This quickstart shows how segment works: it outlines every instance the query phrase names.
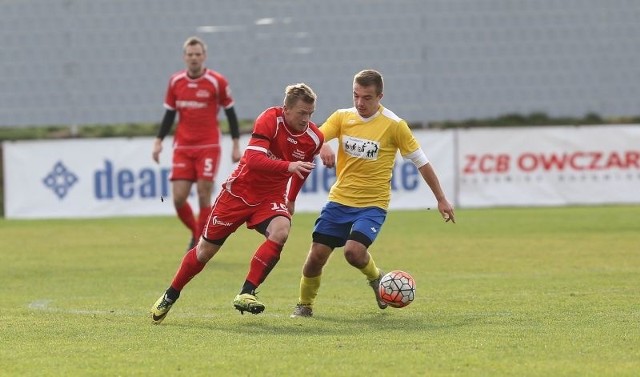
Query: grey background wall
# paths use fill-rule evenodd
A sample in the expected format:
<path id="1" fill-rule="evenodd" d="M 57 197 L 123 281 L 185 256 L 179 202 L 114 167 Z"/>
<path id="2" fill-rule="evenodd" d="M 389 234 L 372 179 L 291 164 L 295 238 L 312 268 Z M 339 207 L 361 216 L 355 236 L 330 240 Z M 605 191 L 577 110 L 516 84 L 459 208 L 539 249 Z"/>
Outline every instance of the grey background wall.
<path id="1" fill-rule="evenodd" d="M 455 120 L 541 111 L 553 116 L 581 116 L 591 111 L 606 116 L 624 116 L 640 114 L 640 0 L 317 0 L 0 0 L 0 126 L 63 124 L 99 124 L 160 121 L 164 93 L 170 73 L 183 67 L 181 45 L 190 34 L 203 37 L 210 47 L 208 66 L 224 73 L 231 82 L 240 118 L 251 119 L 266 107 L 280 103 L 285 84 L 303 81 L 312 85 L 320 97 L 315 119 L 319 123 L 334 109 L 351 105 L 351 80 L 354 73 L 363 68 L 376 68 L 386 76 L 385 105 L 409 121 Z"/>

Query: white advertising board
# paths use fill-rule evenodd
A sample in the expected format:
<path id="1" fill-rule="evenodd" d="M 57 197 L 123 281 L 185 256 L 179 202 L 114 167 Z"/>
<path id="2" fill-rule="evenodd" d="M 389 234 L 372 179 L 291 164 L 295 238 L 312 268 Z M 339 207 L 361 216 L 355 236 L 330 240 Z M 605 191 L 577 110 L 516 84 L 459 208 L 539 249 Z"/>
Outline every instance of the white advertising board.
<path id="1" fill-rule="evenodd" d="M 151 157 L 153 138 L 115 138 L 111 139 L 82 139 L 53 141 L 7 142 L 3 143 L 5 184 L 5 217 L 10 218 L 59 218 L 170 214 L 174 212 L 171 199 L 169 178 L 171 159 L 171 139 L 165 140 L 160 164 L 156 164 Z"/>
<path id="2" fill-rule="evenodd" d="M 532 206 L 640 203 L 640 126 L 635 125 L 613 126 L 512 128 L 441 131 L 419 130 L 413 132 L 433 164 L 448 198 L 460 208 L 504 206 Z M 64 218 L 145 215 L 169 215 L 174 213 L 169 180 L 172 141 L 166 139 L 159 166 L 150 159 L 153 138 L 80 139 L 49 141 L 3 142 L 5 217 L 10 218 Z M 435 208 L 436 203 L 431 192 L 411 162 L 397 158 L 391 183 L 392 190 L 391 209 L 418 209 Z M 335 179 L 335 170 L 326 168 L 317 160 L 317 166 L 306 182 L 297 200 L 296 210 L 300 212 L 319 212 Z M 223 141 L 223 151 L 214 196 L 219 190 L 220 184 L 235 168 L 230 159 L 231 140 L 227 136 Z M 191 205 L 197 211 L 197 203 L 192 192 Z M 242 136 L 241 145 L 246 145 L 249 136 Z M 330 143 L 336 149 L 336 141 Z"/>
<path id="3" fill-rule="evenodd" d="M 461 207 L 519 206 L 535 206 L 599 204 L 640 203 L 640 126 L 611 126 L 569 127 L 505 128 L 458 131 L 458 202 Z"/>
<path id="4" fill-rule="evenodd" d="M 143 215 L 169 215 L 174 213 L 169 177 L 172 152 L 170 139 L 165 140 L 160 164 L 153 163 L 151 156 L 153 138 L 111 138 L 107 139 L 81 139 L 46 141 L 3 142 L 4 168 L 5 214 L 6 218 L 71 218 Z M 391 184 L 393 190 L 391 208 L 426 208 L 435 206 L 435 199 L 411 162 L 398 159 Z M 438 172 L 443 186 L 452 190 L 454 175 L 453 165 L 452 136 L 451 132 L 435 132 L 417 131 L 416 135 Z M 335 169 L 326 169 L 317 159 L 318 165 L 306 182 L 296 202 L 296 210 L 302 212 L 318 212 L 326 200 L 328 192 L 335 179 Z M 219 192 L 220 184 L 235 168 L 230 159 L 231 141 L 228 136 L 223 138 L 222 155 L 214 196 Z M 190 202 L 195 212 L 198 206 L 193 192 Z M 240 146 L 245 146 L 249 136 L 243 136 Z M 453 191 L 447 191 L 448 196 L 453 196 Z"/>

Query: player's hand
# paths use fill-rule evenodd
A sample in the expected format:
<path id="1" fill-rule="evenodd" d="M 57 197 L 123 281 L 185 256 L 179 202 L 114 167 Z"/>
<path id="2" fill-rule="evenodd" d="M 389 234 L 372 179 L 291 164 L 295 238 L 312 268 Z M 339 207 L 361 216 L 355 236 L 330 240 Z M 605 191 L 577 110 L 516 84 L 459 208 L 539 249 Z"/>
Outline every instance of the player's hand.
<path id="1" fill-rule="evenodd" d="M 293 215 L 295 211 L 295 201 L 287 201 L 287 208 L 291 216 L 292 215 Z"/>
<path id="2" fill-rule="evenodd" d="M 232 162 L 235 163 L 239 162 L 241 158 L 242 154 L 241 154 L 239 146 L 235 145 L 234 144 L 232 151 Z"/>
<path id="3" fill-rule="evenodd" d="M 438 209 L 442 216 L 445 221 L 446 222 L 450 222 L 455 223 L 455 216 L 453 206 L 445 199 L 438 202 Z"/>
<path id="4" fill-rule="evenodd" d="M 306 174 L 310 173 L 313 168 L 315 168 L 315 163 L 303 161 L 293 161 L 295 162 L 290 162 L 288 168 L 288 172 L 295 174 L 299 177 L 303 179 Z"/>
<path id="5" fill-rule="evenodd" d="M 331 147 L 328 144 L 324 143 L 321 148 L 319 155 L 325 167 L 330 168 L 331 168 L 335 167 L 335 154 Z"/>
<path id="6" fill-rule="evenodd" d="M 159 156 L 162 151 L 163 147 L 162 148 L 162 143 L 160 140 L 156 140 L 154 143 L 152 154 L 152 156 L 153 160 L 157 163 L 159 163 Z"/>

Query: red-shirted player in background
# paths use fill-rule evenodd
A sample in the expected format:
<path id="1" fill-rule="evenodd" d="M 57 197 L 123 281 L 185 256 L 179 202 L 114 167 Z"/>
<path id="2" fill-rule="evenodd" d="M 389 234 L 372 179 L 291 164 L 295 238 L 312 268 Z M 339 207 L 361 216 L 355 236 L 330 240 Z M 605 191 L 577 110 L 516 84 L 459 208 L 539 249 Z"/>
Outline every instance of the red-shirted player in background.
<path id="1" fill-rule="evenodd" d="M 219 73 L 203 66 L 207 56 L 205 43 L 197 37 L 189 37 L 183 47 L 183 57 L 187 68 L 176 73 L 171 76 L 166 94 L 164 106 L 166 111 L 153 147 L 152 157 L 157 163 L 162 149 L 162 141 L 170 131 L 178 112 L 179 120 L 174 139 L 174 149 L 171 174 L 173 202 L 179 218 L 192 233 L 192 239 L 188 249 L 193 247 L 197 242 L 206 223 L 210 208 L 214 182 L 220 159 L 220 131 L 217 118 L 220 106 L 224 108 L 233 142 L 232 161 L 238 162 L 241 156 L 239 145 L 239 126 L 230 89 L 226 78 Z M 194 182 L 196 183 L 200 211 L 197 219 L 187 199 Z"/>
<path id="2" fill-rule="evenodd" d="M 206 264 L 219 250 L 229 235 L 245 222 L 249 229 L 254 229 L 265 236 L 265 240 L 254 253 L 244 285 L 233 301 L 235 308 L 241 312 L 247 311 L 254 314 L 262 312 L 266 307 L 255 298 L 255 290 L 265 279 L 277 263 L 291 227 L 291 217 L 295 209 L 295 200 L 307 176 L 315 166 L 313 162 L 323 143 L 324 137 L 310 118 L 315 109 L 316 94 L 305 84 L 297 84 L 286 87 L 283 106 L 268 108 L 256 119 L 251 139 L 239 164 L 223 184 L 221 192 L 216 198 L 201 238 L 196 246 L 187 252 L 170 286 L 151 308 L 151 315 L 154 323 L 160 323 L 178 298 L 185 285 L 204 268 Z"/>

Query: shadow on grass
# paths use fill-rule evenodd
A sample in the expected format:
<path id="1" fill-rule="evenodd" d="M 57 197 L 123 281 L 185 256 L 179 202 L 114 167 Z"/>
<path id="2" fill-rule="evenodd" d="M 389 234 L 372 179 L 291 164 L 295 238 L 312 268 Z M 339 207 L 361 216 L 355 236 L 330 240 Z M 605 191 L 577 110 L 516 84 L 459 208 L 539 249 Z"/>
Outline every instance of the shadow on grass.
<path id="1" fill-rule="evenodd" d="M 306 335 L 334 336 L 335 335 L 358 336 L 364 333 L 383 332 L 404 332 L 411 333 L 437 331 L 449 329 L 456 329 L 475 325 L 488 319 L 487 318 L 474 315 L 468 316 L 454 316 L 443 319 L 441 315 L 434 315 L 422 313 L 415 313 L 399 315 L 390 311 L 385 312 L 354 314 L 329 314 L 317 315 L 312 318 L 289 318 L 262 316 L 250 316 L 246 321 L 230 323 L 226 320 L 221 322 L 217 321 L 200 322 L 192 321 L 188 323 L 171 323 L 172 326 L 187 328 L 200 328 L 204 330 L 220 331 L 243 335 L 289 335 L 293 336 Z"/>

